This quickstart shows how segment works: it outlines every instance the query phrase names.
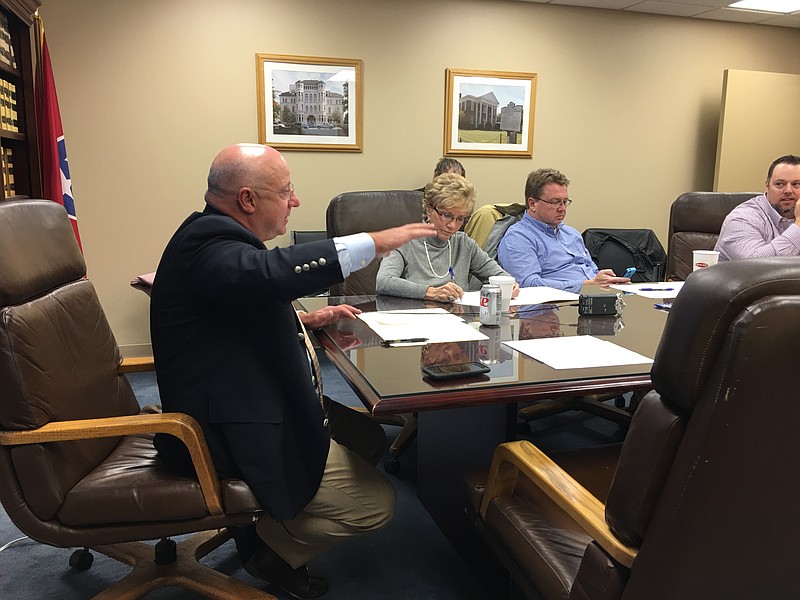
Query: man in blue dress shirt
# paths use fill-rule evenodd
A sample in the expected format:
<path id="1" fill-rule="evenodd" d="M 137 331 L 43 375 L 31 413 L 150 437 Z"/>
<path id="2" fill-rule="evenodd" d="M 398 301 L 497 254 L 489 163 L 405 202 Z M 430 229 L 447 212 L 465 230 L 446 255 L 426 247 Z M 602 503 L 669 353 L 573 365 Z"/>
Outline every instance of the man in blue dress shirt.
<path id="1" fill-rule="evenodd" d="M 568 207 L 572 202 L 568 196 L 569 180 L 556 169 L 539 169 L 529 174 L 525 185 L 526 212 L 521 220 L 508 229 L 498 247 L 498 258 L 502 267 L 513 276 L 521 287 L 547 286 L 558 289 L 579 292 L 583 284 L 606 285 L 629 282 L 629 278 L 617 277 L 611 269 L 599 270 L 591 258 L 580 233 L 575 229 L 563 223 Z"/>

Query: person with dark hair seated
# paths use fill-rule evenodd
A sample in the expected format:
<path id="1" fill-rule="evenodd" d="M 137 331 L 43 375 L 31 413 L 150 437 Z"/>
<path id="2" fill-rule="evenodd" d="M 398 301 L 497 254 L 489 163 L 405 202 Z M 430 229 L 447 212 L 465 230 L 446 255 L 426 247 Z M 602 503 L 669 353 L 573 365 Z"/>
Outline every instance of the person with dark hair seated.
<path id="1" fill-rule="evenodd" d="M 750 199 L 734 208 L 724 220 L 715 249 L 720 252 L 719 261 L 775 256 L 800 256 L 800 211 L 797 206 L 800 202 L 800 156 L 789 154 L 776 159 L 769 167 L 765 184 L 765 193 Z"/>
<path id="2" fill-rule="evenodd" d="M 443 157 L 437 163 L 434 170 L 433 178 L 445 173 L 455 173 L 461 175 L 462 177 L 466 177 L 466 172 L 462 163 L 455 159 Z"/>

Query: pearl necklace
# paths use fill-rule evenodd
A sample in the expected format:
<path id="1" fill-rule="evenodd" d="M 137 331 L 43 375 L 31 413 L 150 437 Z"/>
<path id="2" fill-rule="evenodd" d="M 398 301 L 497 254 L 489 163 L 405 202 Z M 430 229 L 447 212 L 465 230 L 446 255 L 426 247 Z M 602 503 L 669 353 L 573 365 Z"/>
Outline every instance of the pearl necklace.
<path id="1" fill-rule="evenodd" d="M 451 246 L 450 239 L 447 240 L 449 260 L 449 267 L 446 273 L 440 276 L 434 269 L 430 258 L 428 249 L 427 242 L 423 240 L 424 245 L 427 259 L 430 269 L 434 276 L 438 278 L 444 278 L 450 275 L 452 267 L 452 251 Z"/>

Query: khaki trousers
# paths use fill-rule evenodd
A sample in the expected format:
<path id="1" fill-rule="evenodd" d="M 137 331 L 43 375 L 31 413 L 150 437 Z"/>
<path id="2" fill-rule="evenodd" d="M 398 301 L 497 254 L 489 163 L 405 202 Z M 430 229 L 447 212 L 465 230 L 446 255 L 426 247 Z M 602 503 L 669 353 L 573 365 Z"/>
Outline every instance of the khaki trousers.
<path id="1" fill-rule="evenodd" d="M 331 440 L 326 466 L 319 489 L 307 506 L 294 519 L 277 521 L 266 515 L 257 520 L 256 529 L 259 536 L 269 547 L 294 568 L 304 565 L 316 556 L 351 537 L 378 530 L 387 525 L 393 517 L 396 499 L 395 487 L 375 466 L 382 453 L 386 438 L 382 428 L 368 416 L 331 401 L 329 413 Z"/>

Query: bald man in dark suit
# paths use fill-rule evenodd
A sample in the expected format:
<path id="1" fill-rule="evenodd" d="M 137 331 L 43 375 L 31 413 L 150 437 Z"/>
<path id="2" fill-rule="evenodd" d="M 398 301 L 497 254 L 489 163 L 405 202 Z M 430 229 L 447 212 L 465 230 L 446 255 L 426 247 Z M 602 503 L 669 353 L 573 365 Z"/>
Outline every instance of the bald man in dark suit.
<path id="1" fill-rule="evenodd" d="M 395 500 L 394 487 L 369 461 L 378 461 L 384 440 L 382 429 L 363 415 L 323 398 L 314 384 L 305 328 L 319 328 L 342 318 L 354 318 L 359 310 L 344 304 L 297 316 L 291 301 L 342 281 L 351 271 L 363 267 L 374 258 L 418 237 L 434 235 L 432 226 L 420 223 L 387 230 L 267 250 L 263 242 L 285 233 L 291 210 L 299 205 L 286 160 L 272 147 L 243 143 L 222 149 L 210 166 L 204 211 L 191 214 L 169 241 L 156 272 L 151 298 L 151 333 L 158 383 L 164 410 L 189 413 L 201 424 L 218 472 L 245 480 L 266 512 L 252 530 L 237 531 L 237 545 L 248 572 L 278 586 L 298 598 L 316 598 L 328 591 L 325 580 L 308 574 L 307 561 L 346 538 L 382 528 L 392 519 Z M 161 435 L 155 441 L 160 456 L 175 469 L 186 469 L 190 465 L 185 447 L 173 437 Z"/>

